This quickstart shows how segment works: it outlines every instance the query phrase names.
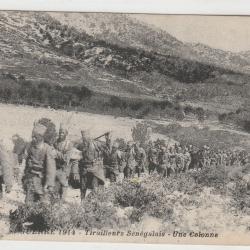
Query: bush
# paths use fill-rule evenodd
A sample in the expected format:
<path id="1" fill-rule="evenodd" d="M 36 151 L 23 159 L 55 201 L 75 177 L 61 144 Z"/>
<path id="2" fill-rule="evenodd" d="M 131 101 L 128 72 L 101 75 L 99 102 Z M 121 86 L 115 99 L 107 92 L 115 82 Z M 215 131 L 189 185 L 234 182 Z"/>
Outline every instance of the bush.
<path id="1" fill-rule="evenodd" d="M 141 123 L 137 123 L 135 127 L 132 128 L 132 137 L 135 142 L 139 142 L 141 145 L 145 145 L 150 139 L 151 135 L 151 128 L 144 122 L 139 122 Z"/>
<path id="2" fill-rule="evenodd" d="M 17 232 L 22 232 L 28 230 L 41 232 L 49 230 L 54 225 L 51 225 L 51 216 L 52 216 L 50 208 L 43 204 L 37 203 L 32 206 L 22 205 L 24 206 L 19 206 L 18 209 L 13 212 L 10 212 L 10 232 L 14 233 Z M 28 226 L 24 225 L 28 223 Z"/>
<path id="3" fill-rule="evenodd" d="M 250 197 L 248 189 L 247 191 L 247 186 L 245 182 L 240 179 L 238 179 L 235 183 L 234 187 L 231 191 L 232 199 L 232 207 L 234 207 L 242 212 L 247 214 L 250 215 Z"/>
<path id="4" fill-rule="evenodd" d="M 128 224 L 117 216 L 117 211 L 111 202 L 101 200 L 101 195 L 92 195 L 80 204 L 64 204 L 60 203 L 50 204 L 35 203 L 29 206 L 26 205 L 20 206 L 15 211 L 10 213 L 10 232 L 22 232 L 27 231 L 42 232 L 50 230 L 83 229 L 81 230 L 94 228 L 98 229 L 109 228 L 120 228 Z"/>
<path id="5" fill-rule="evenodd" d="M 233 180 L 234 188 L 228 190 L 227 185 L 232 179 L 228 178 L 232 169 L 227 169 L 222 166 L 205 168 L 200 171 L 173 175 L 169 178 L 163 178 L 156 174 L 151 175 L 142 179 L 126 179 L 122 182 L 112 183 L 108 187 L 99 189 L 94 192 L 91 192 L 81 204 L 63 203 L 59 203 L 51 205 L 37 204 L 30 206 L 23 205 L 10 214 L 10 228 L 11 232 L 21 232 L 26 230 L 37 231 L 76 229 L 81 230 L 94 228 L 97 229 L 127 229 L 132 223 L 139 227 L 139 225 L 144 223 L 146 218 L 152 218 L 159 221 L 162 224 L 163 230 L 175 230 L 176 226 L 186 230 L 213 230 L 213 223 L 217 225 L 217 218 L 208 222 L 206 217 L 207 209 L 209 214 L 215 213 L 210 205 L 215 204 L 222 211 L 228 210 L 224 213 L 231 220 L 230 223 L 237 223 L 232 219 L 233 215 L 227 211 L 233 209 L 246 213 L 250 212 L 250 200 L 245 183 L 239 177 Z M 217 205 L 218 198 L 222 199 L 226 196 L 231 199 L 231 204 L 227 201 Z M 196 217 L 190 216 L 190 210 Z M 213 199 L 211 204 L 209 199 Z M 226 206 L 221 208 L 222 204 Z"/>
<path id="6" fill-rule="evenodd" d="M 211 167 L 206 167 L 201 170 L 201 171 L 190 173 L 190 177 L 191 175 L 194 179 L 197 186 L 198 185 L 202 187 L 211 187 L 217 192 L 223 194 L 225 194 L 226 190 L 226 185 L 228 181 L 228 177 L 227 172 L 224 166 L 209 166 Z"/>

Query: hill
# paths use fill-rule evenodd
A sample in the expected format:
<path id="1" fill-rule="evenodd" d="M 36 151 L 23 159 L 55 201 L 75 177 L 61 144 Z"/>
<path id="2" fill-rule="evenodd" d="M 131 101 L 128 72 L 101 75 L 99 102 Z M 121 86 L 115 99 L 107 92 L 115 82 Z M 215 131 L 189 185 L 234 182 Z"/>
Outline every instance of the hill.
<path id="1" fill-rule="evenodd" d="M 110 43 L 123 47 L 130 47 L 139 48 L 148 51 L 153 51 L 165 55 L 170 55 L 184 58 L 190 60 L 216 65 L 223 68 L 235 70 L 240 72 L 249 73 L 249 66 L 250 62 L 249 57 L 244 54 L 246 53 L 235 53 L 212 48 L 203 44 L 193 44 L 185 43 L 177 39 L 170 34 L 155 26 L 144 23 L 140 19 L 136 19 L 137 15 L 129 14 L 96 13 L 56 13 L 52 12 L 50 15 L 64 24 L 75 28 L 80 31 L 82 31 L 98 39 L 107 41 Z"/>
<path id="2" fill-rule="evenodd" d="M 179 110 L 179 102 L 205 107 L 213 113 L 217 113 L 222 104 L 226 106 L 233 103 L 239 103 L 233 107 L 234 112 L 248 97 L 249 89 L 248 83 L 250 78 L 248 74 L 240 72 L 238 66 L 248 68 L 247 59 L 240 61 L 236 55 L 231 53 L 229 58 L 227 52 L 216 50 L 203 45 L 192 45 L 181 42 L 167 33 L 136 20 L 130 16 L 122 14 L 83 14 L 76 13 L 72 14 L 29 12 L 0 12 L 1 69 L 1 87 L 0 92 L 2 102 L 18 102 L 33 103 L 56 106 L 67 108 L 64 106 L 79 106 L 85 110 L 101 112 L 111 109 L 118 109 L 118 114 L 131 115 L 142 108 L 140 116 L 154 112 L 156 106 L 161 115 L 173 115 L 175 109 Z M 248 58 L 244 54 L 242 58 Z M 222 66 L 222 60 L 226 61 Z"/>

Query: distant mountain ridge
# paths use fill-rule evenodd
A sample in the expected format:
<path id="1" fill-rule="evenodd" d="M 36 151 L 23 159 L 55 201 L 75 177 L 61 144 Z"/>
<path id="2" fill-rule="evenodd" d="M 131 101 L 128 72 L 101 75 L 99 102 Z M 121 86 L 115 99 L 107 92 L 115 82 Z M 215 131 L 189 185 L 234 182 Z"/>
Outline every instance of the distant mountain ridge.
<path id="1" fill-rule="evenodd" d="M 242 53 L 235 53 L 212 48 L 203 44 L 191 44 L 182 42 L 177 39 L 165 31 L 161 30 L 161 29 L 142 22 L 134 18 L 133 15 L 120 14 L 104 13 L 61 13 L 51 13 L 49 14 L 61 22 L 61 23 L 66 24 L 95 37 L 95 38 L 107 41 L 114 44 L 125 47 L 131 47 L 140 48 L 149 51 L 154 51 L 165 55 L 180 56 L 186 59 L 193 60 L 204 63 L 215 64 L 220 67 L 231 69 L 246 73 L 250 73 L 249 69 L 250 61 L 250 57 Z"/>

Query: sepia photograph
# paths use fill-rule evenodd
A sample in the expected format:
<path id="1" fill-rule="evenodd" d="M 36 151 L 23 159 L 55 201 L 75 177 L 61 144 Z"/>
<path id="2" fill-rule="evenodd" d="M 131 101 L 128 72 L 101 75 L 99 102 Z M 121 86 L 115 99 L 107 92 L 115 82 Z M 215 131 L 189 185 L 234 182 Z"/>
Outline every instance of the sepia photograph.
<path id="1" fill-rule="evenodd" d="M 181 15 L 75 12 L 0 11 L 0 208 L 0 240 L 40 240 L 59 241 L 202 244 L 250 245 L 250 16 Z"/>

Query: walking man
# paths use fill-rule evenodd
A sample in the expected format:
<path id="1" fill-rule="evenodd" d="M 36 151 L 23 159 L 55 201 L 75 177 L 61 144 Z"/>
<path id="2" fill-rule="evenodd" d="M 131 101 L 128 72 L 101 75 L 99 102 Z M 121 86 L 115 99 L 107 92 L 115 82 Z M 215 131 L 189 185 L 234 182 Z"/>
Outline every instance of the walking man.
<path id="1" fill-rule="evenodd" d="M 44 142 L 44 135 L 47 129 L 43 124 L 35 123 L 32 133 L 32 140 L 25 152 L 25 156 L 26 160 L 23 180 L 24 184 L 24 188 L 26 195 L 25 199 L 25 203 L 28 204 L 39 201 L 44 202 L 49 202 L 50 198 L 54 191 L 55 183 L 56 171 L 55 156 L 55 152 L 53 148 Z"/>

